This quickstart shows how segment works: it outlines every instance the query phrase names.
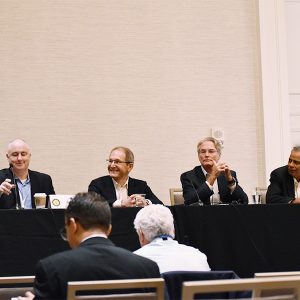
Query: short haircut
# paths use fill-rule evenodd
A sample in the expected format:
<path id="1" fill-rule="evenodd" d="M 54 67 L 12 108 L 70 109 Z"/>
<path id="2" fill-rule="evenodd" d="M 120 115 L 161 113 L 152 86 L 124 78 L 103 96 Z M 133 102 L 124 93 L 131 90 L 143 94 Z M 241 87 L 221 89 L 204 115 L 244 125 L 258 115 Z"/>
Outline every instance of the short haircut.
<path id="1" fill-rule="evenodd" d="M 299 152 L 300 150 L 300 146 L 298 145 L 296 146 L 294 146 L 292 150 L 293 151 Z"/>
<path id="2" fill-rule="evenodd" d="M 110 153 L 111 153 L 116 150 L 121 149 L 125 154 L 125 156 L 126 162 L 134 163 L 134 155 L 133 153 L 129 148 L 121 146 L 117 146 L 112 149 Z"/>
<path id="3" fill-rule="evenodd" d="M 65 212 L 65 219 L 68 220 L 71 218 L 73 218 L 78 221 L 85 230 L 93 228 L 100 228 L 105 230 L 109 229 L 111 222 L 111 211 L 108 202 L 100 195 L 93 192 L 87 193 L 78 193 L 71 199 Z"/>
<path id="4" fill-rule="evenodd" d="M 146 240 L 150 242 L 156 237 L 162 235 L 170 235 L 174 238 L 174 221 L 173 216 L 169 208 L 159 204 L 154 204 L 152 205 L 148 205 L 143 208 L 138 212 L 134 221 L 134 226 L 137 232 L 142 231 L 144 235 Z"/>
<path id="5" fill-rule="evenodd" d="M 199 143 L 197 145 L 197 151 L 199 155 L 200 148 L 203 143 L 208 141 L 213 143 L 216 149 L 219 154 L 220 155 L 221 155 L 221 151 L 222 147 L 221 143 L 216 139 L 212 137 L 207 137 L 199 141 Z"/>

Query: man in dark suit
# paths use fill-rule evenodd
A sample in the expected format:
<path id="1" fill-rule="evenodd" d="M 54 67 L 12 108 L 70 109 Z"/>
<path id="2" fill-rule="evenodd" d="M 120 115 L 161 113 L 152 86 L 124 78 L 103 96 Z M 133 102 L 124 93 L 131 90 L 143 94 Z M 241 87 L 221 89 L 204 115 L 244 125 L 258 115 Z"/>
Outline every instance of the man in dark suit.
<path id="1" fill-rule="evenodd" d="M 183 173 L 180 178 L 182 183 L 184 200 L 186 205 L 197 203 L 209 205 L 211 204 L 230 203 L 234 202 L 248 204 L 248 198 L 246 194 L 238 184 L 236 172 L 232 171 L 226 162 L 219 162 L 221 154 L 221 144 L 215 139 L 211 137 L 207 137 L 199 142 L 197 146 L 198 157 L 201 165 L 194 168 L 193 170 Z"/>
<path id="2" fill-rule="evenodd" d="M 292 149 L 287 165 L 276 169 L 271 172 L 270 179 L 270 184 L 267 191 L 266 198 L 266 203 L 279 203 L 300 204 L 300 187 L 299 183 L 300 179 L 300 146 L 297 146 Z"/>
<path id="3" fill-rule="evenodd" d="M 55 194 L 51 177 L 46 174 L 29 170 L 29 166 L 31 155 L 29 147 L 27 143 L 19 138 L 9 143 L 6 155 L 10 167 L 5 169 L 0 170 L 0 209 L 7 209 L 19 207 L 28 209 L 35 208 L 34 197 L 35 193 Z"/>
<path id="4" fill-rule="evenodd" d="M 111 152 L 108 160 L 108 169 L 109 175 L 97 178 L 92 180 L 88 188 L 88 191 L 96 192 L 105 198 L 111 206 L 118 207 L 124 207 L 143 206 L 151 204 L 163 204 L 155 195 L 145 181 L 140 180 L 129 177 L 129 172 L 133 169 L 134 163 L 134 156 L 131 150 L 125 147 L 115 147 Z"/>
<path id="5" fill-rule="evenodd" d="M 116 247 L 107 237 L 112 229 L 111 220 L 111 212 L 108 203 L 99 195 L 95 193 L 79 193 L 70 201 L 65 213 L 65 233 L 69 244 L 72 249 L 52 255 L 39 261 L 36 268 L 34 287 L 34 295 L 29 292 L 26 293 L 27 299 L 32 299 L 35 294 L 35 299 L 65 299 L 67 295 L 67 282 L 72 281 L 105 280 L 126 279 L 151 278 L 160 278 L 159 268 L 156 263 L 146 258 L 142 257 L 122 248 Z"/>

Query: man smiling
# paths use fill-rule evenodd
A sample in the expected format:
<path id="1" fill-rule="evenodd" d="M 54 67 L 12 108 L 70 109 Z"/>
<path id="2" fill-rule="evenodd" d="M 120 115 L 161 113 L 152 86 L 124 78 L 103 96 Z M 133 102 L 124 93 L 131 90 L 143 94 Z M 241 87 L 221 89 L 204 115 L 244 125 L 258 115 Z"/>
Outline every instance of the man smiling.
<path id="1" fill-rule="evenodd" d="M 295 146 L 292 150 L 287 165 L 283 166 L 272 171 L 270 177 L 270 184 L 267 191 L 266 198 L 266 203 L 279 203 L 300 204 L 300 187 L 299 183 L 300 179 L 300 146 Z"/>
<path id="2" fill-rule="evenodd" d="M 163 204 L 153 193 L 145 181 L 140 180 L 129 177 L 129 174 L 133 168 L 134 164 L 134 156 L 132 152 L 129 148 L 119 146 L 112 149 L 110 153 L 109 159 L 107 159 L 109 175 L 100 177 L 96 179 L 92 180 L 88 188 L 88 192 L 95 192 L 101 195 L 109 202 L 110 206 L 117 207 L 122 207 L 145 206 L 151 204 Z M 141 196 L 142 193 L 145 197 Z"/>
<path id="3" fill-rule="evenodd" d="M 23 139 L 16 139 L 11 142 L 8 145 L 6 156 L 10 167 L 0 171 L 0 208 L 7 209 L 19 207 L 27 209 L 35 208 L 35 205 L 33 195 L 36 193 L 56 194 L 52 184 L 52 180 L 50 176 L 46 174 L 30 170 L 29 169 L 31 154 L 28 144 Z"/>

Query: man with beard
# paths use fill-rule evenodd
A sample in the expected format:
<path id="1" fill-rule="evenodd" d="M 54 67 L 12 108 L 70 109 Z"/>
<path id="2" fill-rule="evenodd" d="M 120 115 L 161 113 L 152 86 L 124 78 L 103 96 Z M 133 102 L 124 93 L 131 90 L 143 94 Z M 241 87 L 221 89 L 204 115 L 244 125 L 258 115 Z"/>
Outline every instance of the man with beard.
<path id="1" fill-rule="evenodd" d="M 92 180 L 88 188 L 88 192 L 95 192 L 99 194 L 108 201 L 109 205 L 115 207 L 129 207 L 140 206 L 142 207 L 151 204 L 163 204 L 155 195 L 145 181 L 140 180 L 129 177 L 129 174 L 133 168 L 134 164 L 134 157 L 133 152 L 128 148 L 119 146 L 112 149 L 110 153 L 109 159 L 107 159 L 109 175 L 100 177 Z M 144 193 L 144 197 L 140 196 Z"/>
<path id="2" fill-rule="evenodd" d="M 287 165 L 278 168 L 272 171 L 270 177 L 270 184 L 267 191 L 266 198 L 266 203 L 277 203 L 300 204 L 300 187 L 299 183 L 300 179 L 300 146 L 295 146 L 292 150 Z"/>

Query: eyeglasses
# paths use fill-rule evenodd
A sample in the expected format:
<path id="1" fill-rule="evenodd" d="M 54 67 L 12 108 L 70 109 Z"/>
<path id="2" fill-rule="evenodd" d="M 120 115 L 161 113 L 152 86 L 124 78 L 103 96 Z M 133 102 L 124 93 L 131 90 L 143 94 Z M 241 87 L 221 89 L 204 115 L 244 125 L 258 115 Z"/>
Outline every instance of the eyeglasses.
<path id="1" fill-rule="evenodd" d="M 126 161 L 114 160 L 110 159 L 106 159 L 107 163 L 109 164 L 113 164 L 114 162 L 115 165 L 119 165 L 123 163 L 129 164 L 127 163 L 131 163 L 133 162 Z"/>

